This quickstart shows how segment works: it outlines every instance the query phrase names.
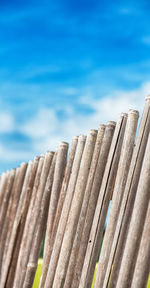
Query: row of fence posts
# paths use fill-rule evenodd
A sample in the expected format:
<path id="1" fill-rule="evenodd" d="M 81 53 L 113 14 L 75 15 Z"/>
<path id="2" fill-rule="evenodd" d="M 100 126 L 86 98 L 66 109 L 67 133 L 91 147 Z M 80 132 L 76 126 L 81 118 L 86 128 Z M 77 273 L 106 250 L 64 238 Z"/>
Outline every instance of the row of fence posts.
<path id="1" fill-rule="evenodd" d="M 105 125 L 100 125 L 97 130 L 91 129 L 87 136 L 82 135 L 74 137 L 68 153 L 69 144 L 62 141 L 55 152 L 49 151 L 27 163 L 22 163 L 20 167 L 3 173 L 0 177 L 0 288 L 31 288 L 33 284 L 42 242 L 45 238 L 42 272 L 39 288 L 91 288 L 95 267 L 97 267 L 94 288 L 142 288 L 146 287 L 150 266 L 150 137 L 150 96 L 147 95 L 144 109 L 138 130 L 137 128 L 139 113 L 135 110 L 129 110 L 129 114 L 121 113 L 117 123 L 110 121 Z M 111 205 L 109 216 L 107 216 L 110 199 Z M 107 224 L 105 229 L 106 218 L 108 218 Z"/>

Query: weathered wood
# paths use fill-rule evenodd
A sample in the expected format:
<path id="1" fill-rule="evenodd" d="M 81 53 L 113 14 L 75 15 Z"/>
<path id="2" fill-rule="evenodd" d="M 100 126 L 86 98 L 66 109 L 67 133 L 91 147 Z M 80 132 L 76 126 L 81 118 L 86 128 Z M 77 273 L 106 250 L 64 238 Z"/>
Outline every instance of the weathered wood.
<path id="1" fill-rule="evenodd" d="M 137 288 L 146 287 L 149 274 L 150 264 L 150 200 L 145 221 L 144 226 L 142 237 L 139 250 L 136 264 L 133 277 L 132 282 L 131 288 Z"/>
<path id="2" fill-rule="evenodd" d="M 12 189 L 13 183 L 15 176 L 15 169 L 13 169 L 9 171 L 6 178 L 6 183 L 5 192 L 3 196 L 3 199 L 2 204 L 0 210 L 0 234 L 1 236 L 2 232 L 4 224 L 4 220 L 6 216 L 7 208 L 10 196 Z"/>
<path id="3" fill-rule="evenodd" d="M 138 251 L 143 230 L 146 214 L 148 207 L 149 202 L 150 172 L 150 133 L 145 153 L 142 167 L 138 186 L 135 200 L 134 207 L 132 215 L 128 234 L 126 242 L 122 260 L 116 288 L 117 287 L 118 288 L 122 287 L 123 288 L 130 287 L 136 262 Z"/>
<path id="4" fill-rule="evenodd" d="M 6 190 L 8 177 L 9 173 L 9 171 L 5 171 L 7 172 L 2 173 L 0 187 L 0 212 L 3 204 L 4 195 Z M 1 230 L 1 226 L 0 228 Z"/>
<path id="5" fill-rule="evenodd" d="M 119 214 L 115 233 L 113 241 L 107 270 L 109 274 L 111 270 L 111 277 L 109 283 L 109 287 L 113 287 L 116 288 L 116 284 L 121 264 L 122 257 L 127 236 L 131 217 L 138 185 L 142 165 L 145 152 L 145 148 L 146 146 L 149 133 L 150 121 L 150 97 L 147 97 L 141 121 L 138 133 L 135 147 L 130 167 L 127 181 L 121 205 Z M 113 264 L 113 271 L 111 268 Z"/>
<path id="6" fill-rule="evenodd" d="M 134 145 L 138 118 L 139 114 L 138 112 L 134 110 L 130 110 L 128 116 L 122 148 L 118 168 L 113 195 L 111 208 L 107 225 L 104 237 L 104 239 L 100 256 L 100 259 L 98 264 L 95 282 L 95 287 L 107 287 L 107 284 L 104 284 L 104 278 L 106 278 L 106 270 L 108 262 L 114 235 L 119 211 L 122 200 L 125 187 L 129 170 Z M 108 281 L 109 279 L 109 274 L 108 276 Z"/>
<path id="7" fill-rule="evenodd" d="M 16 187 L 17 177 L 18 179 L 19 171 L 20 167 L 18 167 L 15 172 L 15 176 L 14 179 L 11 193 L 7 209 L 6 214 L 6 215 L 2 232 L 0 235 L 0 258 L 1 268 L 3 264 L 2 264 L 5 258 L 6 253 L 8 245 L 8 242 L 10 238 L 11 232 L 11 230 L 9 224 L 11 219 L 11 214 L 14 201 L 14 189 L 15 191 L 14 187 Z"/>
<path id="8" fill-rule="evenodd" d="M 43 270 L 44 274 L 44 276 L 47 270 L 47 265 L 44 263 L 47 263 L 49 260 L 50 241 L 53 225 L 59 197 L 63 179 L 65 170 L 67 154 L 68 150 L 68 143 L 62 142 L 61 143 L 58 149 L 58 154 L 57 158 L 56 163 L 54 174 L 54 180 L 52 188 L 50 203 L 49 208 L 47 226 L 46 235 L 45 239 L 44 256 Z"/>
<path id="9" fill-rule="evenodd" d="M 23 184 L 22 189 L 21 195 L 20 197 L 18 206 L 13 226 L 10 240 L 6 256 L 6 260 L 4 263 L 2 276 L 0 280 L 0 287 L 5 287 L 9 271 L 9 269 L 13 269 L 12 265 L 11 267 L 11 262 L 13 258 L 13 257 L 14 248 L 16 252 L 17 251 L 16 244 L 18 237 L 17 237 L 20 230 L 20 226 L 22 228 L 21 222 L 22 218 L 23 215 L 24 217 L 24 207 L 26 207 L 26 202 L 28 203 L 27 193 L 26 192 L 28 187 L 27 186 L 30 174 L 30 170 L 32 165 L 29 163 L 26 173 L 25 177 L 24 182 L 22 182 L 24 174 L 24 171 L 26 168 L 27 167 L 25 163 L 24 162 L 22 166 L 21 164 L 21 168 L 19 176 L 20 176 L 19 179 L 17 188 L 19 188 L 18 191 L 21 187 L 21 184 Z M 35 159 L 35 174 L 36 172 L 36 168 L 38 163 L 38 159 Z M 14 201 L 15 203 L 16 206 L 16 201 Z M 21 234 L 22 236 L 22 231 Z M 15 265 L 16 267 L 16 262 Z"/>
<path id="10" fill-rule="evenodd" d="M 118 120 L 116 128 L 114 122 L 110 122 L 110 129 L 115 130 L 113 138 L 111 145 L 107 162 L 99 195 L 95 212 L 89 238 L 84 261 L 81 277 L 79 287 L 90 287 L 91 285 L 93 275 L 100 245 L 100 243 L 103 233 L 105 221 L 106 216 L 110 198 L 111 197 L 114 181 L 116 174 L 120 157 L 120 153 L 122 145 L 126 123 L 127 115 L 125 114 L 121 114 Z"/>
<path id="11" fill-rule="evenodd" d="M 51 257 L 48 269 L 47 277 L 48 279 L 48 283 L 53 283 L 53 279 L 54 277 L 58 259 L 64 233 L 68 216 L 72 200 L 75 187 L 79 169 L 82 156 L 84 148 L 86 138 L 84 135 L 80 135 L 78 141 L 77 147 L 73 164 L 72 171 L 69 182 L 66 195 L 61 214 L 55 239 L 55 240 Z M 45 280 L 43 277 L 43 273 L 42 276 L 40 284 L 40 288 L 42 287 L 43 288 L 45 284 Z"/>
<path id="12" fill-rule="evenodd" d="M 78 286 L 79 284 L 82 270 L 85 256 L 89 238 L 91 228 L 96 207 L 100 189 L 102 182 L 106 164 L 107 162 L 108 157 L 111 144 L 113 137 L 115 125 L 114 125 L 110 127 L 111 123 L 109 122 L 107 123 L 105 131 L 101 149 L 99 156 L 97 165 L 95 173 L 92 187 L 89 201 L 87 210 L 86 217 L 82 233 L 82 236 L 78 254 L 78 257 L 75 269 L 73 282 L 72 287 Z"/>
<path id="13" fill-rule="evenodd" d="M 50 198 L 52 185 L 53 183 L 55 165 L 56 161 L 56 157 L 57 153 L 50 152 L 54 155 L 47 179 L 45 189 L 41 203 L 40 212 L 35 230 L 33 237 L 33 240 L 30 254 L 28 262 L 27 267 L 26 273 L 23 285 L 23 288 L 28 288 L 32 287 L 33 282 L 35 273 L 36 271 L 41 244 L 43 239 L 46 227 L 48 212 Z"/>
<path id="14" fill-rule="evenodd" d="M 5 196 L 10 193 L 9 189 L 8 184 L 10 177 L 10 172 L 8 171 L 4 173 L 3 173 L 1 178 L 0 193 L 0 239 L 1 241 L 3 231 L 4 227 L 4 219 L 6 212 L 6 205 L 7 203 L 3 200 L 7 197 Z M 3 249 L 2 242 L 0 241 L 0 272 L 0 276 L 1 274 L 2 263 L 3 255 Z M 8 190 L 8 193 L 7 192 Z"/>
<path id="15" fill-rule="evenodd" d="M 146 287 L 150 264 L 149 256 L 150 252 L 149 230 L 150 206 L 149 190 L 150 180 L 150 96 L 147 96 L 143 114 L 137 136 L 136 143 L 134 145 L 138 116 L 138 111 L 130 110 L 127 118 L 127 114 L 122 113 L 117 123 L 109 121 L 106 126 L 100 125 L 99 130 L 90 130 L 87 138 L 82 135 L 73 139 L 69 155 L 67 158 L 68 144 L 62 141 L 56 152 L 49 152 L 36 158 L 28 164 L 24 163 L 15 170 L 7 171 L 0 176 L 0 288 L 31 288 L 34 280 L 41 244 L 46 232 L 42 275 L 39 288 L 91 288 L 95 266 L 100 254 L 94 288 L 124 288 L 128 287 L 135 288 L 142 288 Z M 112 202 L 105 233 L 104 233 L 107 211 L 111 199 Z"/>
<path id="16" fill-rule="evenodd" d="M 16 237 L 10 264 L 10 267 L 8 272 L 7 279 L 5 286 L 8 287 L 13 286 L 13 283 L 16 269 L 19 252 L 22 239 L 28 210 L 31 198 L 33 185 L 35 176 L 36 174 L 38 163 L 38 158 L 34 158 L 36 159 L 33 161 L 29 161 L 29 162 L 26 173 L 24 183 L 26 194 L 22 203 L 21 212 L 21 217 L 20 221 L 19 226 Z"/>
<path id="17" fill-rule="evenodd" d="M 19 225 L 21 217 L 21 212 L 22 204 L 24 200 L 25 194 L 25 190 L 26 186 L 22 184 L 24 183 L 24 182 L 25 172 L 26 174 L 27 165 L 26 163 L 22 163 L 21 168 L 20 166 L 20 171 L 17 183 L 16 184 L 17 197 L 14 199 L 12 215 L 12 219 L 10 219 L 10 220 L 13 225 L 13 227 L 10 226 L 11 232 L 11 236 L 9 240 L 8 248 L 3 262 L 3 269 L 1 275 L 0 282 L 0 286 L 1 288 L 5 287 L 7 277 L 11 261 L 12 257 L 12 255 L 15 243 L 15 240 L 17 236 L 17 232 Z M 19 206 L 18 204 L 18 200 L 20 193 L 21 191 L 21 196 L 19 200 Z M 14 220 L 14 224 L 13 222 L 12 220 Z"/>
<path id="18" fill-rule="evenodd" d="M 61 189 L 63 179 L 65 171 L 66 163 L 68 148 L 68 143 L 62 141 L 58 148 L 58 151 L 56 163 L 54 174 L 54 179 L 52 189 L 50 202 L 48 216 L 47 227 L 45 240 L 44 255 L 44 263 L 46 260 L 46 264 L 48 262 L 47 258 L 49 259 L 50 242 L 53 226 L 58 201 Z M 43 265 L 44 268 L 45 264 L 45 262 Z"/>
<path id="19" fill-rule="evenodd" d="M 57 288 L 61 287 L 64 283 L 68 265 L 74 237 L 75 235 L 79 217 L 80 212 L 83 199 L 90 168 L 91 163 L 94 150 L 97 133 L 97 131 L 95 130 L 90 130 L 88 135 L 83 154 L 80 167 L 76 185 L 71 206 L 69 213 L 65 231 L 60 253 L 58 261 L 55 275 L 53 284 L 52 288 L 57 287 Z M 45 286 L 46 288 L 50 287 L 48 282 L 46 280 L 46 284 Z"/>
<path id="20" fill-rule="evenodd" d="M 42 163 L 38 163 L 41 164 L 41 171 L 38 175 L 38 179 L 34 179 L 37 180 L 36 191 L 33 191 L 26 219 L 25 227 L 24 228 L 23 235 L 20 248 L 17 264 L 15 276 L 13 287 L 15 287 L 22 288 L 25 276 L 26 270 L 27 265 L 32 245 L 33 238 L 33 234 L 34 234 L 37 221 L 39 214 L 41 202 L 43 194 L 45 187 L 47 177 L 50 167 L 52 160 L 52 156 L 51 152 L 48 151 L 45 155 L 45 157 L 41 157 L 41 159 L 40 159 Z"/>
<path id="21" fill-rule="evenodd" d="M 85 218 L 88 207 L 90 196 L 92 186 L 97 165 L 98 159 L 102 144 L 105 128 L 105 126 L 104 125 L 100 125 L 99 127 L 96 141 L 94 151 L 91 165 L 88 179 L 87 183 L 84 197 L 81 210 L 80 217 L 78 223 L 77 229 L 73 245 L 70 258 L 65 281 L 64 287 L 71 287 L 72 284 L 73 286 L 73 276 L 76 263 L 76 261 L 79 255 L 78 254 L 79 246 L 82 234 L 82 230 L 84 225 Z"/>
<path id="22" fill-rule="evenodd" d="M 78 137 L 76 136 L 75 136 L 72 141 L 72 142 L 66 168 L 61 190 L 58 203 L 55 217 L 51 235 L 49 235 L 49 243 L 48 247 L 45 246 L 44 260 L 42 272 L 41 286 L 44 285 L 48 269 L 48 267 L 51 255 L 53 248 L 54 243 L 57 230 L 60 217 L 63 205 L 67 190 L 73 163 L 77 145 L 78 141 Z"/>
<path id="23" fill-rule="evenodd" d="M 94 214 L 101 185 L 108 156 L 110 147 L 112 141 L 114 130 L 114 122 L 112 127 L 110 128 L 111 123 L 110 125 L 109 121 L 108 123 L 105 130 L 104 137 L 102 143 L 102 145 L 98 159 L 97 165 L 92 185 L 89 201 L 87 209 L 86 216 L 82 233 L 82 235 L 79 248 L 78 257 L 74 273 L 73 284 L 72 282 L 72 287 L 78 286 L 82 270 L 85 255 L 89 237 L 90 231 L 92 224 Z"/>

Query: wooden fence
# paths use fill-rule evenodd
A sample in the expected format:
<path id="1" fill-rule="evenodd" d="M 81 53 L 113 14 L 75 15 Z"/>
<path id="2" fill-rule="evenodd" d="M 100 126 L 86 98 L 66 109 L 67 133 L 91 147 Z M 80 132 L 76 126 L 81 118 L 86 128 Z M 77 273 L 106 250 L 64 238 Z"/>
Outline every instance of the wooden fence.
<path id="1" fill-rule="evenodd" d="M 55 152 L 49 151 L 27 163 L 23 163 L 17 168 L 3 173 L 0 177 L 0 288 L 32 288 L 42 243 L 45 238 L 42 273 L 39 288 L 91 288 L 96 262 L 97 270 L 94 284 L 94 288 L 146 288 L 150 267 L 150 96 L 147 95 L 144 110 L 137 130 L 139 113 L 135 110 L 129 110 L 129 114 L 121 113 L 117 122 L 109 121 L 105 125 L 101 124 L 96 131 L 91 129 L 87 136 L 82 135 L 74 137 L 70 146 L 62 141 Z M 111 209 L 108 208 L 111 200 Z"/>

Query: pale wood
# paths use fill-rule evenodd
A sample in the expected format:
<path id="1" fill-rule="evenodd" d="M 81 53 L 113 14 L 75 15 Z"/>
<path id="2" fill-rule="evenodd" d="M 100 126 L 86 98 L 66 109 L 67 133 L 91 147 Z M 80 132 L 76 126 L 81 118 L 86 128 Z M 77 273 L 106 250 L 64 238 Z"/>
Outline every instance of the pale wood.
<path id="1" fill-rule="evenodd" d="M 32 287 L 37 266 L 42 240 L 43 239 L 46 227 L 48 212 L 49 204 L 51 193 L 52 186 L 53 182 L 55 165 L 56 161 L 57 153 L 50 152 L 54 155 L 47 179 L 45 189 L 42 200 L 41 205 L 40 212 L 35 230 L 33 237 L 33 240 L 30 254 L 28 262 L 27 267 L 26 273 L 23 285 L 23 288 L 28 288 Z"/>
<path id="2" fill-rule="evenodd" d="M 105 125 L 100 125 L 99 127 L 97 136 L 93 155 L 90 170 L 83 201 L 80 216 L 78 223 L 77 229 L 73 245 L 70 258 L 65 281 L 64 287 L 68 287 L 70 288 L 73 283 L 73 276 L 77 258 L 78 260 L 78 252 L 81 238 L 82 234 L 82 230 L 84 225 L 85 218 L 88 207 L 90 196 L 92 186 L 97 165 L 98 159 L 102 144 L 105 129 Z"/>
<path id="3" fill-rule="evenodd" d="M 22 241 L 23 233 L 25 225 L 28 209 L 30 203 L 32 192 L 33 185 L 34 183 L 34 179 L 36 174 L 38 163 L 38 158 L 34 158 L 36 159 L 33 161 L 29 161 L 23 185 L 24 185 L 25 195 L 23 203 L 22 201 L 21 213 L 21 217 L 17 232 L 14 246 L 9 269 L 5 286 L 8 287 L 13 286 L 13 283 L 16 269 L 18 257 L 20 249 L 21 241 Z"/>
<path id="4" fill-rule="evenodd" d="M 19 198 L 21 191 L 17 189 L 18 178 L 19 180 L 20 178 L 20 170 L 23 168 L 19 167 L 16 170 L 15 176 L 9 202 L 8 205 L 6 217 L 4 224 L 3 230 L 1 235 L 0 236 L 0 256 L 2 260 L 1 264 L 6 259 L 7 249 L 8 251 L 8 246 L 10 239 L 12 229 L 15 216 Z"/>
<path id="5" fill-rule="evenodd" d="M 88 243 L 85 256 L 84 263 L 81 276 L 79 287 L 90 287 L 92 280 L 96 262 L 97 260 L 100 243 L 103 233 L 105 221 L 106 216 L 110 198 L 112 193 L 112 191 L 120 157 L 120 153 L 126 124 L 127 116 L 126 114 L 121 114 L 118 120 L 111 145 L 107 162 L 99 195 L 95 212 L 91 229 Z M 110 129 L 114 130 L 115 124 L 114 122 L 110 122 Z"/>
<path id="6" fill-rule="evenodd" d="M 56 268 L 62 241 L 65 229 L 68 216 L 72 200 L 75 187 L 77 179 L 79 169 L 82 156 L 84 148 L 86 138 L 84 135 L 80 135 L 78 141 L 77 147 L 73 164 L 72 171 L 69 182 L 66 195 L 61 214 L 55 239 L 55 240 L 51 257 L 48 270 L 47 276 L 48 280 L 47 280 L 49 283 L 53 283 L 53 280 Z M 42 276 L 40 284 L 40 288 L 42 287 L 43 288 L 45 284 L 45 279 L 43 279 L 43 273 Z"/>
<path id="7" fill-rule="evenodd" d="M 53 226 L 58 201 L 61 189 L 63 179 L 65 171 L 67 155 L 68 151 L 68 143 L 64 142 L 61 142 L 58 148 L 57 155 L 56 164 L 54 174 L 54 178 L 51 195 L 50 203 L 49 208 L 47 225 L 45 241 L 44 254 L 44 259 L 43 268 L 44 266 L 46 267 L 45 263 L 49 262 L 49 255 L 50 247 L 51 243 L 50 242 Z"/>
<path id="8" fill-rule="evenodd" d="M 73 198 L 71 205 L 65 231 L 60 253 L 58 261 L 55 275 L 53 284 L 52 288 L 56 287 L 58 288 L 60 287 L 64 284 L 66 272 L 67 272 L 67 268 L 72 247 L 73 241 L 75 235 L 79 217 L 80 212 L 83 199 L 90 168 L 91 163 L 95 145 L 97 135 L 97 131 L 95 130 L 90 130 L 87 139 L 85 146 L 77 180 L 77 181 Z M 49 284 L 47 280 L 44 287 L 49 288 Z"/>
<path id="9" fill-rule="evenodd" d="M 0 185 L 1 183 L 0 188 L 0 211 L 3 204 L 4 195 L 6 190 L 8 177 L 9 173 L 9 171 L 5 171 L 7 172 L 2 173 L 1 181 Z M 1 226 L 0 228 L 1 230 Z"/>
<path id="10" fill-rule="evenodd" d="M 34 180 L 37 181 L 36 190 L 32 192 L 32 195 L 27 215 L 21 243 L 17 264 L 15 276 L 13 287 L 15 287 L 22 288 L 26 271 L 26 269 L 30 253 L 31 248 L 32 246 L 33 236 L 39 214 L 41 202 L 42 199 L 47 177 L 50 167 L 52 160 L 53 155 L 49 151 L 45 154 L 45 158 L 44 156 L 40 159 L 39 164 L 41 164 L 41 168 L 40 171 L 37 171 L 38 173 L 37 179 Z M 41 163 L 40 162 L 41 160 L 43 162 Z"/>
<path id="11" fill-rule="evenodd" d="M 1 235 L 3 230 L 4 222 L 6 216 L 8 203 L 9 201 L 10 196 L 12 189 L 13 183 L 15 176 L 15 169 L 13 169 L 9 171 L 6 178 L 7 183 L 6 184 L 5 192 L 3 196 L 3 200 L 2 205 L 0 209 L 0 235 Z"/>
<path id="12" fill-rule="evenodd" d="M 105 131 L 99 156 L 92 185 L 89 201 L 87 209 L 86 216 L 82 233 L 78 255 L 78 257 L 74 273 L 73 284 L 72 282 L 72 287 L 75 287 L 79 285 L 80 278 L 82 270 L 85 255 L 89 237 L 90 231 L 92 224 L 94 214 L 101 185 L 108 156 L 110 147 L 112 140 L 115 126 L 114 124 L 116 123 L 112 123 L 108 122 Z"/>
<path id="13" fill-rule="evenodd" d="M 141 241 L 136 264 L 134 274 L 133 276 L 131 288 L 137 288 L 146 287 L 148 279 L 150 268 L 150 201 L 149 199 L 149 203 L 146 217 Z"/>
<path id="14" fill-rule="evenodd" d="M 144 225 L 146 214 L 148 207 L 149 202 L 150 172 L 150 133 L 149 136 L 144 157 L 143 163 L 142 167 L 138 186 L 135 200 L 134 207 L 132 215 L 128 234 L 126 242 L 122 260 L 120 270 L 116 287 L 118 288 L 122 287 L 123 288 L 130 287 L 136 262 L 139 247 Z"/>
<path id="15" fill-rule="evenodd" d="M 8 171 L 2 174 L 0 189 L 0 239 L 2 238 L 2 235 L 4 227 L 5 222 L 4 221 L 5 216 L 6 212 L 7 201 L 7 193 L 9 197 L 9 191 L 10 193 L 8 182 L 10 182 L 10 171 Z M 1 250 L 0 257 L 0 276 L 1 274 L 3 254 L 3 251 L 4 247 L 2 246 L 2 242 L 0 241 L 0 252 Z M 5 198 L 6 200 L 4 200 Z"/>
<path id="16" fill-rule="evenodd" d="M 76 136 L 75 136 L 72 141 L 71 147 L 70 150 L 66 168 L 61 190 L 56 213 L 53 226 L 51 235 L 49 235 L 49 244 L 47 248 L 45 248 L 44 259 L 44 261 L 42 269 L 42 273 L 41 286 L 44 285 L 48 269 L 48 267 L 51 255 L 53 248 L 54 243 L 57 230 L 60 217 L 63 205 L 67 190 L 71 172 L 72 172 L 72 167 L 76 150 L 77 145 L 78 141 L 78 137 Z"/>
<path id="17" fill-rule="evenodd" d="M 10 220 L 13 225 L 13 227 L 10 226 L 11 232 L 11 236 L 9 240 L 8 248 L 5 255 L 3 263 L 3 269 L 1 275 L 0 282 L 0 286 L 1 288 L 5 287 L 7 276 L 9 269 L 13 252 L 15 241 L 15 240 L 17 236 L 17 229 L 18 229 L 21 217 L 21 212 L 22 204 L 24 200 L 25 195 L 25 191 L 26 185 L 23 185 L 27 167 L 27 163 L 22 163 L 21 168 L 20 166 L 20 171 L 17 183 L 16 184 L 16 189 L 17 193 L 15 193 L 17 196 L 14 200 L 13 210 L 11 215 L 12 217 Z M 21 191 L 21 196 L 19 199 L 20 193 Z M 19 206 L 18 204 L 19 201 Z"/>
<path id="18" fill-rule="evenodd" d="M 126 185 L 123 198 L 121 205 L 119 214 L 115 233 L 113 241 L 107 270 L 108 270 L 109 274 L 111 270 L 111 277 L 109 283 L 109 287 L 113 287 L 116 288 L 116 283 L 118 278 L 121 262 L 127 235 L 134 203 L 140 174 L 144 156 L 145 152 L 145 148 L 146 146 L 149 133 L 150 121 L 150 98 L 147 98 L 146 101 L 138 133 L 135 147 L 130 167 L 129 171 Z M 111 268 L 113 264 L 113 271 Z"/>
<path id="19" fill-rule="evenodd" d="M 106 277 L 108 278 L 107 281 L 109 280 L 109 273 L 107 277 L 106 272 L 106 270 L 108 262 L 114 235 L 116 227 L 117 219 L 121 204 L 126 183 L 130 165 L 131 160 L 134 146 L 138 119 L 139 114 L 138 112 L 134 110 L 130 110 L 128 116 L 122 148 L 118 168 L 113 195 L 112 199 L 112 203 L 105 233 L 102 248 L 98 265 L 97 270 L 95 282 L 95 287 L 107 287 L 107 284 L 104 283 L 104 277 L 106 282 Z"/>
<path id="20" fill-rule="evenodd" d="M 99 156 L 94 178 L 91 192 L 85 221 L 82 233 L 82 236 L 78 254 L 78 257 L 75 269 L 73 282 L 72 287 L 78 286 L 79 284 L 83 266 L 85 256 L 88 243 L 91 228 L 96 207 L 100 189 L 102 182 L 106 164 L 107 162 L 108 157 L 111 144 L 113 137 L 115 127 L 115 123 L 111 123 L 109 122 L 107 123 L 105 131 L 101 149 Z"/>

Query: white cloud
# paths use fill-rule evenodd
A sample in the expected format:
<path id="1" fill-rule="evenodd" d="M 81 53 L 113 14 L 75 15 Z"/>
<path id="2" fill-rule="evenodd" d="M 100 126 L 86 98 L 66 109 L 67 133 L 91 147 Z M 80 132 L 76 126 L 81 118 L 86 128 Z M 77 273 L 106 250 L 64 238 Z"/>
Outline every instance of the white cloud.
<path id="1" fill-rule="evenodd" d="M 0 133 L 11 132 L 14 130 L 14 120 L 13 116 L 9 113 L 0 111 Z"/>
<path id="2" fill-rule="evenodd" d="M 1 161 L 3 161 L 7 163 L 13 162 L 17 162 L 17 161 L 21 163 L 24 160 L 28 161 L 33 158 L 35 154 L 32 153 L 34 152 L 28 151 L 24 151 L 20 149 L 19 152 L 17 149 L 16 151 L 11 149 L 11 148 L 5 146 L 1 144 L 0 145 L 0 157 Z"/>
<path id="3" fill-rule="evenodd" d="M 89 114 L 81 114 L 81 112 L 75 111 L 73 106 L 68 109 L 68 106 L 64 107 L 66 118 L 60 120 L 57 115 L 57 110 L 55 110 L 44 108 L 39 111 L 36 116 L 35 116 L 26 123 L 23 128 L 24 133 L 31 137 L 33 142 L 33 149 L 35 152 L 35 154 L 44 152 L 47 150 L 55 150 L 58 145 L 60 141 L 66 141 L 70 143 L 72 138 L 74 135 L 87 134 L 90 128 L 97 129 L 100 124 L 112 120 L 116 121 L 122 111 L 127 113 L 130 109 L 135 109 L 142 112 L 144 106 L 145 96 L 149 94 L 150 88 L 150 82 L 144 84 L 138 89 L 130 91 L 112 91 L 111 94 L 99 99 L 95 98 L 93 94 L 83 96 L 85 97 L 80 97 L 80 105 L 84 105 L 88 106 L 94 110 Z"/>
<path id="4" fill-rule="evenodd" d="M 27 135 L 32 138 L 35 139 L 41 138 L 45 137 L 50 134 L 56 129 L 58 124 L 58 120 L 56 114 L 54 110 L 45 108 L 41 108 L 35 116 L 27 121 L 25 124 L 20 127 L 20 130 Z"/>
<path id="5" fill-rule="evenodd" d="M 89 107 L 93 108 L 95 112 L 94 112 L 92 118 L 90 115 L 92 123 L 104 122 L 108 121 L 109 120 L 117 120 L 118 115 L 122 112 L 126 112 L 126 113 L 130 110 L 128 109 L 133 109 L 137 110 L 141 113 L 144 106 L 145 96 L 150 93 L 150 82 L 146 82 L 148 83 L 145 83 L 138 89 L 130 91 L 112 91 L 112 93 L 100 99 L 95 99 L 94 97 L 90 96 L 86 96 L 81 98 L 81 103 L 84 104 L 89 105 Z"/>
<path id="6" fill-rule="evenodd" d="M 61 141 L 65 141 L 70 143 L 73 136 L 83 134 L 87 134 L 90 128 L 97 129 L 100 124 L 112 120 L 116 121 L 121 112 L 127 112 L 131 109 L 136 109 L 142 112 L 144 105 L 145 96 L 150 93 L 150 82 L 148 82 L 143 84 L 140 88 L 130 91 L 117 90 L 98 99 L 95 95 L 94 91 L 90 90 L 90 94 L 86 93 L 79 98 L 79 104 L 84 107 L 84 105 L 92 109 L 90 113 L 86 114 L 81 113 L 81 109 L 77 110 L 72 104 L 63 105 L 63 109 L 65 116 L 61 120 L 58 111 L 60 106 L 53 109 L 46 107 L 41 107 L 35 115 L 22 124 L 18 124 L 18 127 L 15 126 L 15 131 L 19 131 L 30 137 L 31 141 L 29 151 L 25 150 L 21 147 L 17 150 L 12 150 L 10 146 L 0 145 L 0 157 L 4 162 L 16 161 L 20 162 L 31 159 L 36 155 L 44 153 L 48 150 L 55 150 Z M 14 127 L 14 120 L 11 114 L 4 113 L 0 113 L 0 132 L 11 131 Z"/>

